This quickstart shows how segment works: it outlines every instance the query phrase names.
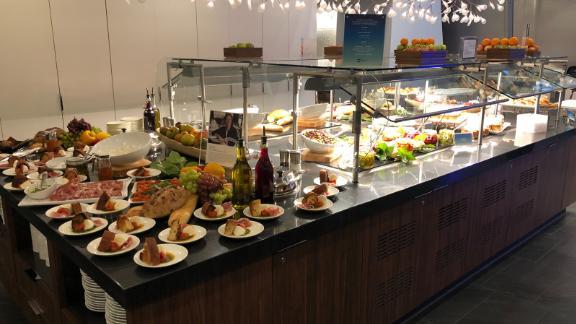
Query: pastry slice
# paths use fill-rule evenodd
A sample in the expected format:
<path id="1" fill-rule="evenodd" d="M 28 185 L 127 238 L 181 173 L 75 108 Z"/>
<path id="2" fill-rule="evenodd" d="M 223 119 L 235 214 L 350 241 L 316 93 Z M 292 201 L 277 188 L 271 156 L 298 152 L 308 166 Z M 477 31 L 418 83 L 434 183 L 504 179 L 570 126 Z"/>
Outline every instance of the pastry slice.
<path id="1" fill-rule="evenodd" d="M 329 179 L 328 172 L 329 171 L 321 169 L 319 173 L 319 177 L 320 183 L 330 182 L 329 181 Z"/>
<path id="2" fill-rule="evenodd" d="M 28 180 L 26 176 L 21 173 L 17 173 L 12 182 L 12 187 L 17 188 L 21 188 L 22 184 L 23 184 Z"/>
<path id="3" fill-rule="evenodd" d="M 182 230 L 182 228 L 178 222 L 173 222 L 170 227 L 170 231 L 168 236 L 168 240 L 173 241 L 179 241 L 181 236 Z"/>
<path id="4" fill-rule="evenodd" d="M 103 234 L 99 244 L 97 248 L 98 251 L 103 252 L 113 252 L 115 251 L 111 251 L 113 242 L 115 237 L 115 234 L 107 230 L 105 230 Z"/>
<path id="5" fill-rule="evenodd" d="M 133 223 L 130 219 L 130 217 L 125 214 L 119 217 L 116 223 L 116 228 L 120 231 L 125 232 L 123 233 L 128 233 L 136 229 L 136 228 Z"/>
<path id="6" fill-rule="evenodd" d="M 81 233 L 93 229 L 95 226 L 94 222 L 93 222 L 87 214 L 83 213 L 79 213 L 72 218 L 71 223 L 72 231 L 77 233 Z"/>
<path id="7" fill-rule="evenodd" d="M 322 183 L 322 184 L 315 187 L 312 191 L 313 192 L 318 195 L 323 195 L 328 193 L 328 187 L 326 183 Z"/>
<path id="8" fill-rule="evenodd" d="M 230 220 L 227 220 L 224 230 L 224 234 L 229 236 L 233 236 L 237 225 L 236 221 L 234 220 L 228 219 Z"/>
<path id="9" fill-rule="evenodd" d="M 261 215 L 261 200 L 259 199 L 254 200 L 250 201 L 249 206 L 250 214 L 255 217 L 260 217 Z"/>
<path id="10" fill-rule="evenodd" d="M 83 213 L 82 207 L 80 203 L 76 202 L 75 203 L 71 203 L 71 211 L 73 215 L 75 215 Z"/>
<path id="11" fill-rule="evenodd" d="M 106 211 L 113 211 L 115 208 L 114 203 L 109 196 L 106 191 L 103 191 L 97 202 L 96 207 L 97 210 Z"/>
<path id="12" fill-rule="evenodd" d="M 148 264 L 153 266 L 157 265 L 161 263 L 161 257 L 160 252 L 154 237 L 146 237 L 144 244 L 144 248 L 140 255 L 140 259 L 144 262 Z"/>

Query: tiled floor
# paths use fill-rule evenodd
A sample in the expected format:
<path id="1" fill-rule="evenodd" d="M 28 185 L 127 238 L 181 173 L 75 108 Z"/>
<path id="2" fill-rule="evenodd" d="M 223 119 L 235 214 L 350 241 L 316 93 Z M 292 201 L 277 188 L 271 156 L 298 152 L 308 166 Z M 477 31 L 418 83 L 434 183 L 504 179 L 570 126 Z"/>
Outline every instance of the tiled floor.
<path id="1" fill-rule="evenodd" d="M 421 324 L 447 324 L 451 323 L 474 324 L 502 323 L 525 324 L 553 324 L 576 323 L 576 205 L 569 208 L 565 217 L 512 254 L 443 301 L 414 323 Z"/>

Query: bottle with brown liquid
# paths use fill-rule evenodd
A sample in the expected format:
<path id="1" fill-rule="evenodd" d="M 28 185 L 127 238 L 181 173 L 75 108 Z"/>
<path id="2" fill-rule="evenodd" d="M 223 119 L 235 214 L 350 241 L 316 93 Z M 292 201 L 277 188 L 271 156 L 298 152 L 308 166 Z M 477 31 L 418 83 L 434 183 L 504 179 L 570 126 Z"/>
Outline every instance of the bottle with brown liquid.
<path id="1" fill-rule="evenodd" d="M 260 155 L 255 168 L 255 198 L 260 199 L 262 203 L 274 204 L 274 168 L 270 160 L 268 153 L 267 139 L 265 133 L 265 128 L 261 140 L 261 146 Z"/>

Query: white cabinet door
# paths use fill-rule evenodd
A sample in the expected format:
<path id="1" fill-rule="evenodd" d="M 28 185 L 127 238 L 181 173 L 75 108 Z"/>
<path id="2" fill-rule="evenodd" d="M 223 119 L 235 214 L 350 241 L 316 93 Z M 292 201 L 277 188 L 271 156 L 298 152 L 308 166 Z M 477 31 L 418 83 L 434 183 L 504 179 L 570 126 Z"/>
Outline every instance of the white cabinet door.
<path id="1" fill-rule="evenodd" d="M 107 30 L 105 1 L 51 0 L 54 31 L 54 40 L 64 108 L 64 117 L 65 123 L 75 117 L 83 117 L 95 126 L 104 127 L 106 122 L 115 119 L 114 110 L 113 93 Z"/>
<path id="2" fill-rule="evenodd" d="M 58 86 L 50 19 L 50 10 L 47 0 L 1 0 L 0 5 L 0 45 L 0 95 L 1 101 L 0 110 L 3 138 L 10 136 L 20 139 L 33 136 L 36 131 L 51 126 L 62 126 L 59 101 Z"/>
<path id="3" fill-rule="evenodd" d="M 145 89 L 160 86 L 167 82 L 165 62 L 170 58 L 180 56 L 190 57 L 196 53 L 197 45 L 195 4 L 189 0 L 147 0 L 145 1 L 108 1 L 108 11 L 110 35 L 111 54 L 117 117 L 141 115 L 141 110 L 145 97 Z"/>

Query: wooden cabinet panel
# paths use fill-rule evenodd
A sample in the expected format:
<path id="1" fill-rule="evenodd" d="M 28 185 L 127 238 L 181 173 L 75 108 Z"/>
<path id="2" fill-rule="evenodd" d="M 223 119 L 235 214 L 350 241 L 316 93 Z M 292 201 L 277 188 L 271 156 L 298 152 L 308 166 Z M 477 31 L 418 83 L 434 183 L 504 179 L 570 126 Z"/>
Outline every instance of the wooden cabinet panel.
<path id="1" fill-rule="evenodd" d="M 576 137 L 572 137 L 566 140 L 562 145 L 564 148 L 566 156 L 566 170 L 564 182 L 565 182 L 565 186 L 562 205 L 563 209 L 567 207 L 576 201 Z"/>
<path id="2" fill-rule="evenodd" d="M 507 163 L 498 167 L 483 173 L 478 176 L 478 185 L 473 207 L 474 211 L 470 224 L 470 231 L 468 239 L 467 258 L 467 263 L 466 268 L 469 270 L 479 265 L 505 247 L 506 243 L 508 210 L 508 206 L 511 196 L 511 180 L 509 176 L 511 168 L 510 164 Z"/>
<path id="3" fill-rule="evenodd" d="M 566 170 L 566 151 L 564 146 L 565 142 L 556 142 L 549 145 L 539 156 L 542 160 L 543 172 L 543 180 L 539 185 L 536 214 L 534 227 L 541 225 L 550 218 L 558 213 L 563 209 L 562 205 L 564 186 L 566 178 L 566 173 L 561 171 Z"/>

